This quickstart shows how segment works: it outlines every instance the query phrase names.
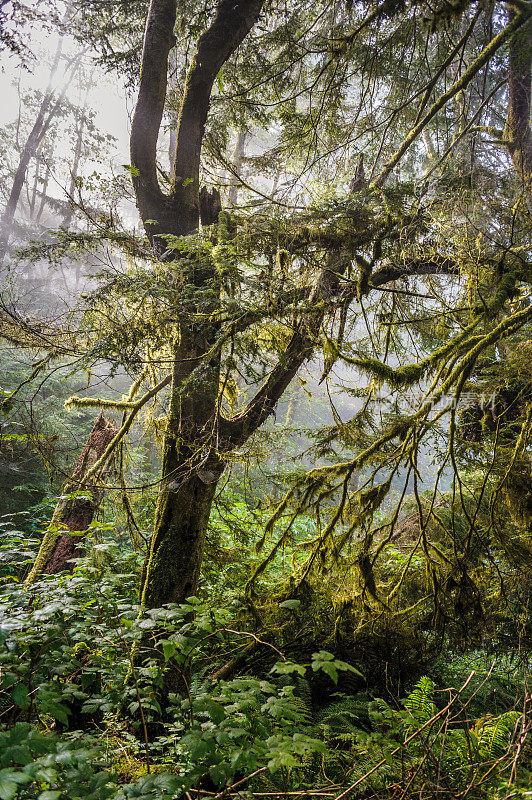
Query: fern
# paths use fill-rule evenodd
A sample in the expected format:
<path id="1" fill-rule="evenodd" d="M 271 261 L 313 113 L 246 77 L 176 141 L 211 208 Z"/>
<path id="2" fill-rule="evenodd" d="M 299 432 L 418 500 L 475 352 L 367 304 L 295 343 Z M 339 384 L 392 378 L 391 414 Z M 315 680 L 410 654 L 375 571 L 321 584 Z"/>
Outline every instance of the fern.
<path id="1" fill-rule="evenodd" d="M 405 706 L 415 718 L 417 722 L 424 723 L 433 717 L 438 711 L 433 701 L 434 683 L 430 678 L 423 676 L 416 684 L 413 690 L 404 701 Z"/>
<path id="2" fill-rule="evenodd" d="M 337 735 L 346 733 L 353 734 L 361 729 L 368 730 L 371 728 L 371 724 L 368 709 L 368 699 L 359 699 L 352 697 L 346 697 L 328 705 L 315 714 L 316 725 L 326 727 Z"/>
<path id="3" fill-rule="evenodd" d="M 474 732 L 478 738 L 478 753 L 481 759 L 485 761 L 492 761 L 503 757 L 508 751 L 509 746 L 518 721 L 521 717 L 520 713 L 516 711 L 509 711 L 497 717 L 493 717 L 487 716 L 479 720 L 475 725 Z"/>

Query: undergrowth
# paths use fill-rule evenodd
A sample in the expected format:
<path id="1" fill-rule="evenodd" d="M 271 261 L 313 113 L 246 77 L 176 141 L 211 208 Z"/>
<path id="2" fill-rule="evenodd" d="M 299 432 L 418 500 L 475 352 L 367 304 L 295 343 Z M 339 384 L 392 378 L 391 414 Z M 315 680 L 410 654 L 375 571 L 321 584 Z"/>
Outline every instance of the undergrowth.
<path id="1" fill-rule="evenodd" d="M 532 760 L 528 738 L 530 701 L 527 685 L 527 659 L 473 653 L 456 656 L 448 652 L 401 698 L 376 696 L 371 675 L 360 676 L 359 671 L 327 650 L 316 650 L 300 663 L 283 654 L 282 644 L 244 622 L 238 602 L 219 608 L 192 597 L 188 603 L 144 612 L 136 601 L 139 556 L 104 541 L 68 576 L 46 578 L 29 589 L 19 582 L 29 550 L 20 547 L 19 575 L 11 562 L 3 583 L 0 625 L 0 798 L 50 800 L 124 798 L 223 797 L 245 791 L 261 796 L 291 796 L 403 798 L 441 797 L 494 798 L 524 797 L 532 779 Z M 216 673 L 251 647 L 266 655 L 261 661 L 243 662 L 239 672 L 220 679 Z M 338 677 L 352 673 L 359 682 L 359 691 L 346 694 Z M 287 601 L 284 611 L 292 614 L 297 603 Z M 162 692 L 171 682 L 176 691 Z"/>

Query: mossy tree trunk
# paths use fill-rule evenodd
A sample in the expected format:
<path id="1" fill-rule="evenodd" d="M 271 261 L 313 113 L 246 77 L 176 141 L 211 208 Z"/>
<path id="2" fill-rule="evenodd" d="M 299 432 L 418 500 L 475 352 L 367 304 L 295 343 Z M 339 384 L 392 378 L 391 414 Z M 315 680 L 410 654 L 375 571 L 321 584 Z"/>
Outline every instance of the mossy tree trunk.
<path id="1" fill-rule="evenodd" d="M 179 331 L 173 344 L 173 372 L 170 405 L 164 443 L 161 490 L 159 494 L 153 534 L 141 581 L 141 599 L 147 607 L 156 607 L 168 602 L 182 602 L 196 591 L 200 572 L 206 530 L 216 486 L 223 470 L 223 463 L 217 448 L 219 356 L 207 357 L 219 333 L 216 325 L 198 322 L 205 314 L 205 303 L 212 311 L 220 301 L 214 266 L 203 263 L 188 267 L 187 282 L 192 291 L 192 299 L 181 309 Z M 243 40 L 257 19 L 264 0 L 221 0 L 212 23 L 198 40 L 196 53 L 188 72 L 179 116 L 170 193 L 163 193 L 157 178 L 156 146 L 165 104 L 169 53 L 175 43 L 176 0 L 152 0 L 148 13 L 144 39 L 140 86 L 131 133 L 131 159 L 138 208 L 148 236 L 160 255 L 167 249 L 165 235 L 181 236 L 196 231 L 201 225 L 215 224 L 220 209 L 219 194 L 199 188 L 200 154 L 213 83 L 222 66 Z M 194 291 L 201 295 L 201 301 L 194 301 Z M 196 377 L 191 374 L 199 368 L 202 373 Z"/>
<path id="2" fill-rule="evenodd" d="M 512 160 L 516 174 L 522 184 L 527 202 L 532 207 L 532 132 L 530 120 L 531 108 L 532 64 L 532 19 L 529 20 L 516 32 L 510 41 L 509 50 L 508 93 L 508 109 L 505 129 L 503 137 Z M 508 2 L 508 14 L 510 22 L 515 19 L 516 11 Z"/>
<path id="3" fill-rule="evenodd" d="M 179 331 L 173 343 L 173 381 L 164 447 L 162 479 L 153 533 L 141 583 L 142 602 L 149 608 L 169 602 L 182 602 L 197 590 L 207 523 L 216 486 L 222 472 L 224 454 L 242 446 L 266 420 L 303 363 L 314 353 L 324 318 L 337 306 L 343 275 L 354 254 L 387 235 L 378 221 L 350 231 L 347 244 L 344 238 L 324 248 L 323 263 L 313 286 L 304 287 L 300 308 L 293 315 L 291 340 L 257 393 L 240 413 L 228 420 L 221 414 L 219 399 L 219 357 L 216 348 L 218 330 L 212 322 L 216 315 L 205 313 L 205 296 L 211 312 L 220 302 L 215 270 L 207 264 L 191 265 L 190 248 L 187 258 L 173 257 L 166 236 L 187 236 L 200 226 L 216 223 L 219 195 L 200 188 L 200 157 L 213 84 L 227 60 L 237 49 L 258 18 L 265 0 L 218 0 L 211 23 L 199 39 L 185 80 L 176 136 L 176 145 L 169 193 L 164 193 L 158 181 L 157 142 L 165 105 L 169 54 L 175 43 L 176 0 L 151 0 L 145 30 L 139 93 L 132 124 L 131 139 L 132 178 L 138 207 L 147 235 L 168 271 L 175 269 L 185 290 L 179 301 Z M 500 47 L 524 23 L 520 15 L 496 37 L 459 79 L 429 108 L 373 181 L 372 186 L 382 187 L 405 153 L 439 111 L 472 80 Z M 398 266 L 388 265 L 372 273 L 375 261 L 369 265 L 364 292 L 407 275 L 459 274 L 459 266 L 449 257 L 432 257 Z M 360 175 L 354 177 L 353 193 L 366 185 L 361 162 Z"/>
<path id="4" fill-rule="evenodd" d="M 101 485 L 101 481 L 109 470 L 110 462 L 106 462 L 101 471 L 87 481 L 83 479 L 90 469 L 101 457 L 117 432 L 114 422 L 106 418 L 102 411 L 96 420 L 71 477 L 63 487 L 62 495 L 58 502 L 48 529 L 44 536 L 35 562 L 26 582 L 31 585 L 44 574 L 53 574 L 74 569 L 72 559 L 80 557 L 84 554 L 83 541 L 83 533 L 88 529 L 101 502 L 104 492 Z"/>

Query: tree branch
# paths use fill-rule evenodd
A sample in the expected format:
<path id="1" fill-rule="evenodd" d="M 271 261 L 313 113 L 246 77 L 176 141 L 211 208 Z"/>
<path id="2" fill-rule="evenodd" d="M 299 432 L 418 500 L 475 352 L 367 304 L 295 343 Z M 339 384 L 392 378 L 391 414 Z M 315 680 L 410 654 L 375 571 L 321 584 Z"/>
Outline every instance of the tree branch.
<path id="1" fill-rule="evenodd" d="M 140 213 L 144 224 L 156 215 L 156 210 L 164 206 L 165 198 L 158 181 L 156 150 L 158 136 L 165 104 L 167 83 L 168 55 L 175 42 L 173 31 L 176 18 L 176 0 L 152 0 L 147 14 L 141 63 L 141 77 L 138 97 L 132 122 L 130 145 L 133 184 Z"/>
<path id="2" fill-rule="evenodd" d="M 460 276 L 460 270 L 459 266 L 454 259 L 448 257 L 436 255 L 432 257 L 422 258 L 409 260 L 400 266 L 388 265 L 377 270 L 370 278 L 370 288 L 377 288 L 387 283 L 406 277 L 410 277 L 443 274 L 447 275 Z"/>
<path id="3" fill-rule="evenodd" d="M 303 363 L 312 355 L 319 330 L 330 302 L 339 289 L 341 278 L 351 258 L 341 251 L 335 251 L 329 255 L 327 264 L 321 271 L 309 299 L 309 311 L 302 316 L 285 352 L 279 359 L 266 381 L 253 398 L 241 412 L 230 420 L 220 418 L 219 423 L 220 440 L 219 449 L 226 452 L 242 445 L 257 428 L 261 426 L 267 418 L 274 410 L 277 402 Z"/>

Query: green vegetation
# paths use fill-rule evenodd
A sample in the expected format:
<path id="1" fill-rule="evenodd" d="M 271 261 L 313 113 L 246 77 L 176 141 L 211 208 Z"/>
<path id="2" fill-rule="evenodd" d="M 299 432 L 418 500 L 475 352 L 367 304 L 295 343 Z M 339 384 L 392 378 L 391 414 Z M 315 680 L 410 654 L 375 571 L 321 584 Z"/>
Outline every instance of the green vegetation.
<path id="1" fill-rule="evenodd" d="M 0 175 L 0 800 L 483 800 L 510 800 L 532 796 L 531 600 L 532 596 L 532 4 L 526 0 L 394 1 L 266 0 L 43 0 L 0 4 L 0 58 L 3 76 L 15 77 L 16 115 L 1 122 Z M 112 83 L 114 108 L 127 92 L 131 114 L 128 157 L 117 124 L 103 116 Z"/>

